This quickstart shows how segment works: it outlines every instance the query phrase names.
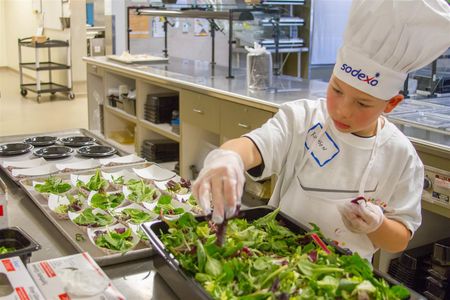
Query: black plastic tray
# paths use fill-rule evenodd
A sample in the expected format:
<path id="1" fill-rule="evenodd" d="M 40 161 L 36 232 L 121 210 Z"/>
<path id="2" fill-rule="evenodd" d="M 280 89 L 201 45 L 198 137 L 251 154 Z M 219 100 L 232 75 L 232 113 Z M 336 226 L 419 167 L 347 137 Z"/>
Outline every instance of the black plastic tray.
<path id="1" fill-rule="evenodd" d="M 179 263 L 175 258 L 165 247 L 160 239 L 161 233 L 166 233 L 169 229 L 167 224 L 162 221 L 153 221 L 142 225 L 142 228 L 149 238 L 153 248 L 158 253 L 153 262 L 155 267 L 166 282 L 180 299 L 200 299 L 211 300 L 212 298 L 196 280 L 183 271 Z M 241 210 L 241 216 L 249 221 L 258 219 L 272 212 L 274 208 L 270 206 L 262 206 Z M 275 219 L 281 221 L 284 226 L 293 232 L 299 234 L 303 234 L 308 231 L 307 227 L 299 223 L 280 211 Z M 374 274 L 378 277 L 385 279 L 390 285 L 401 284 L 388 275 L 374 270 Z M 410 299 L 425 299 L 424 297 L 410 290 L 411 295 Z M 349 250 L 336 247 L 338 253 L 345 255 L 352 254 Z M 206 219 L 204 216 L 196 217 L 197 221 L 203 221 Z"/>
<path id="2" fill-rule="evenodd" d="M 32 253 L 33 252 L 41 249 L 41 245 L 36 242 L 35 240 L 19 227 L 10 227 L 8 228 L 0 229 L 0 246 L 9 247 L 13 247 L 17 250 L 8 253 L 0 254 L 0 259 L 8 258 L 11 257 L 20 256 L 22 262 L 26 265 L 30 260 Z"/>

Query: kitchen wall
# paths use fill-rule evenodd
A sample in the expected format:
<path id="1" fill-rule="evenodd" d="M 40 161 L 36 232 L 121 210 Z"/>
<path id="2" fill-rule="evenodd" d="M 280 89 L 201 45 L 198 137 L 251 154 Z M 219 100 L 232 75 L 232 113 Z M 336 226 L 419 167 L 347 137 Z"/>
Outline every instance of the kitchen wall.
<path id="1" fill-rule="evenodd" d="M 36 34 L 36 30 L 40 25 L 41 15 L 33 11 L 32 0 L 0 0 L 0 46 L 4 45 L 6 55 L 2 55 L 2 50 L 0 47 L 0 63 L 4 60 L 4 65 L 14 70 L 18 70 L 19 59 L 18 54 L 18 38 L 29 37 Z M 84 62 L 82 62 L 82 57 L 86 55 L 85 18 L 85 0 L 77 0 L 75 1 L 70 1 L 71 19 L 71 28 L 62 30 L 48 29 L 44 29 L 44 35 L 52 39 L 67 40 L 71 41 L 72 46 L 71 51 L 73 81 L 83 83 L 86 79 L 86 71 Z M 52 48 L 52 60 L 65 63 L 67 59 L 65 48 Z M 31 62 L 35 61 L 35 49 L 22 47 L 22 62 Z M 51 73 L 56 82 L 67 83 L 67 72 L 59 71 Z M 40 60 L 47 60 L 47 54 L 45 50 L 40 50 Z M 34 78 L 36 73 L 25 70 L 25 74 Z M 41 72 L 44 77 L 46 72 Z M 46 81 L 46 77 L 42 78 Z"/>
<path id="2" fill-rule="evenodd" d="M 5 41 L 6 29 L 6 25 L 4 11 L 5 3 L 4 1 L 0 1 L 0 41 Z M 2 42 L 0 42 L 0 67 L 6 66 L 7 64 L 6 45 L 6 43 Z"/>

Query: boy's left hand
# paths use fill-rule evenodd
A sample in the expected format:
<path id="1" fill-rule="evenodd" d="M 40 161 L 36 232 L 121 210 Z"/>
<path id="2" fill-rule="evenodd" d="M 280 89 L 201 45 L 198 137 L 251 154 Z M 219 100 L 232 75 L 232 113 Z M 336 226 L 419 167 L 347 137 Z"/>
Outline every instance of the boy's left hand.
<path id="1" fill-rule="evenodd" d="M 384 218 L 383 211 L 381 207 L 370 202 L 363 200 L 359 200 L 361 201 L 353 202 L 349 201 L 349 202 L 337 207 L 341 215 L 342 220 L 347 229 L 354 233 L 361 233 L 365 234 L 370 233 L 376 231 L 380 227 L 383 222 Z"/>

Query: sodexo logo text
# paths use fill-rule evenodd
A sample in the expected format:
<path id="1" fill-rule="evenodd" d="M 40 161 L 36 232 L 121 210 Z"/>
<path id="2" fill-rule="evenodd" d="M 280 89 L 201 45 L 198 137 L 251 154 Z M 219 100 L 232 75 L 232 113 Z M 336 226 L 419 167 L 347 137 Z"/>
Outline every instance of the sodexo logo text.
<path id="1" fill-rule="evenodd" d="M 380 77 L 380 73 L 376 73 L 375 75 L 371 77 L 368 75 L 362 72 L 362 69 L 354 69 L 350 66 L 344 63 L 341 67 L 341 71 L 342 70 L 354 77 L 362 81 L 363 81 L 372 86 L 376 86 L 379 82 L 376 78 Z"/>

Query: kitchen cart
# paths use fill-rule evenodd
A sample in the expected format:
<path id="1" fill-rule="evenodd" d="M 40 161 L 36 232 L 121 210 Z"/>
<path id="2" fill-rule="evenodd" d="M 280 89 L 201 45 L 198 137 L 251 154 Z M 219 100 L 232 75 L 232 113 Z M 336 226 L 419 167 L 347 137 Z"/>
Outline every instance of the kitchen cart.
<path id="1" fill-rule="evenodd" d="M 29 90 L 30 91 L 37 94 L 37 100 L 39 103 L 41 94 L 46 93 L 50 93 L 53 95 L 57 92 L 67 93 L 69 99 L 74 99 L 75 95 L 72 90 L 72 82 L 71 59 L 70 47 L 68 41 L 54 40 L 48 39 L 42 43 L 33 42 L 31 37 L 18 39 L 19 59 L 20 87 L 20 92 L 22 96 L 26 96 Z M 66 48 L 67 52 L 67 62 L 66 64 L 54 62 L 52 61 L 51 48 Z M 67 70 L 67 85 L 63 85 L 52 81 L 52 72 L 56 70 Z M 35 62 L 22 62 L 22 47 L 35 48 Z M 34 83 L 29 83 L 25 84 L 23 81 L 23 68 L 36 71 L 36 79 Z M 40 48 L 47 49 L 47 61 L 41 62 L 39 50 Z M 48 71 L 48 81 L 44 83 L 41 79 L 40 71 Z"/>

